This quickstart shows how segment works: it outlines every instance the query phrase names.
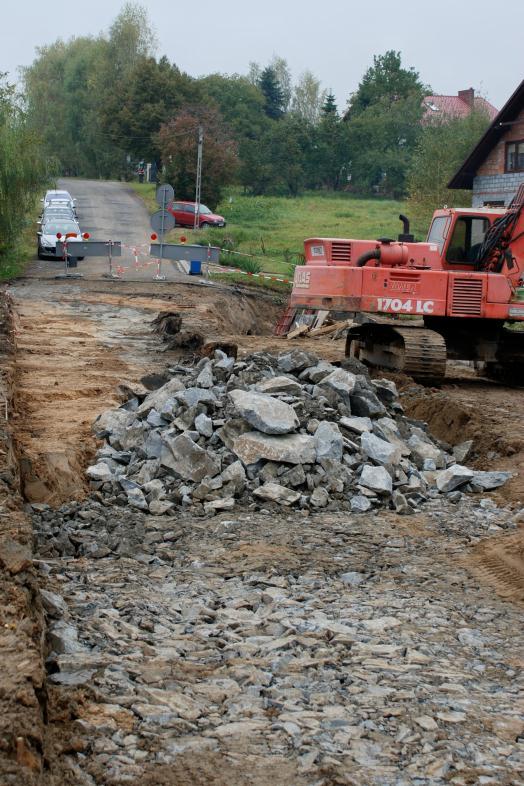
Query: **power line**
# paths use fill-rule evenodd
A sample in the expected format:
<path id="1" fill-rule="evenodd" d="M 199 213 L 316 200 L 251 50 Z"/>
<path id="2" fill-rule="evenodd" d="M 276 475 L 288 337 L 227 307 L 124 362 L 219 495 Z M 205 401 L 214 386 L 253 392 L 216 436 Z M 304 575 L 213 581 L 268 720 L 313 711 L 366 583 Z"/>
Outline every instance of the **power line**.
<path id="1" fill-rule="evenodd" d="M 108 132 L 98 130 L 93 132 L 92 131 L 92 136 L 103 136 L 112 139 L 122 139 L 126 141 L 151 141 L 152 135 L 159 132 L 153 132 L 148 136 L 129 136 L 125 134 Z M 173 133 L 169 136 L 177 138 L 191 136 L 198 134 L 198 126 L 195 129 Z"/>

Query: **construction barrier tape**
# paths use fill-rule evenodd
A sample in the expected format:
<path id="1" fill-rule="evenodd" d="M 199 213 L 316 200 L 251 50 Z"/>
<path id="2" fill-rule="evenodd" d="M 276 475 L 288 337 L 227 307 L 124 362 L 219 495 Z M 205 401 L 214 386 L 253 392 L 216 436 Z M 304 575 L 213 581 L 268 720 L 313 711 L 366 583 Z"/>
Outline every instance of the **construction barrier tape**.
<path id="1" fill-rule="evenodd" d="M 217 266 L 213 266 L 213 270 L 210 272 L 217 272 L 215 273 L 226 272 L 237 273 L 251 277 L 265 279 L 273 281 L 277 281 L 288 284 L 292 282 L 288 279 L 268 272 L 254 273 L 238 269 L 229 267 Z"/>

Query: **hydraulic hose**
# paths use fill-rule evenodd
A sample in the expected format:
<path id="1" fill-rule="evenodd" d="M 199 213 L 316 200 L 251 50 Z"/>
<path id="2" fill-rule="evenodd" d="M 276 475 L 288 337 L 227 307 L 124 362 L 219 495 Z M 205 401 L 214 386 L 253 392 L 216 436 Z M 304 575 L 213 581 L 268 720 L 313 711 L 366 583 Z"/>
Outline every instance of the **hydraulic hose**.
<path id="1" fill-rule="evenodd" d="M 369 261 L 373 259 L 380 260 L 381 252 L 381 248 L 377 248 L 373 250 L 363 253 L 358 259 L 356 263 L 356 267 L 361 267 L 365 265 Z"/>

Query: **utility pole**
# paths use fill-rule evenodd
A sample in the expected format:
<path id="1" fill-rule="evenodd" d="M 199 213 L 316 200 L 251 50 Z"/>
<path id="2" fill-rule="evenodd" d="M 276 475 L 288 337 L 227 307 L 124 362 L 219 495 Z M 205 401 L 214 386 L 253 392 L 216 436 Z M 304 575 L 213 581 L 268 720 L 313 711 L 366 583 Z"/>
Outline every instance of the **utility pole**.
<path id="1" fill-rule="evenodd" d="M 203 126 L 199 124 L 198 131 L 198 144 L 197 167 L 195 200 L 196 204 L 195 210 L 194 229 L 199 228 L 200 202 L 201 198 L 202 162 L 203 152 L 203 140 L 204 136 L 203 131 Z"/>

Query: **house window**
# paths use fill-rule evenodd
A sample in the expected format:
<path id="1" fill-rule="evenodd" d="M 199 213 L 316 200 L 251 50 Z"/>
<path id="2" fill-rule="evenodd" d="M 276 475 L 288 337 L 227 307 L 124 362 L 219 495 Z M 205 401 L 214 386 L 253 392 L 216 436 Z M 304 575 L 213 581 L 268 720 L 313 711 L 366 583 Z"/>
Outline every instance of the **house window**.
<path id="1" fill-rule="evenodd" d="M 505 168 L 505 173 L 516 172 L 524 172 L 524 140 L 519 140 L 506 143 Z"/>

